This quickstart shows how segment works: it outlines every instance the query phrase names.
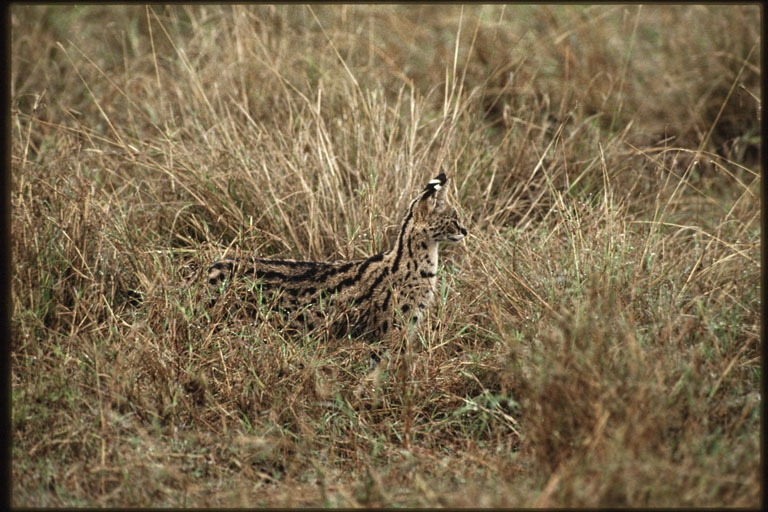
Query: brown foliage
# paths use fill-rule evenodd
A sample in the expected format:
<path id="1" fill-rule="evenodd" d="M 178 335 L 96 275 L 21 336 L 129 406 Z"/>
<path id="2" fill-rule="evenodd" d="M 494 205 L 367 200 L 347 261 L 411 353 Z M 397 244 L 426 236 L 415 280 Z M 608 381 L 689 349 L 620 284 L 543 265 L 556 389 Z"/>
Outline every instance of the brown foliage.
<path id="1" fill-rule="evenodd" d="M 755 6 L 125 6 L 13 6 L 11 11 L 12 233 L 12 461 L 14 506 L 45 506 L 757 506 L 760 498 L 760 166 L 759 9 Z M 440 171 L 448 171 L 470 235 L 461 246 L 444 248 L 436 305 L 413 344 L 368 376 L 368 346 L 358 341 L 288 336 L 267 323 L 223 315 L 206 307 L 205 293 L 190 276 L 227 252 L 316 259 L 365 257 L 391 245 L 400 216 L 415 189 Z"/>

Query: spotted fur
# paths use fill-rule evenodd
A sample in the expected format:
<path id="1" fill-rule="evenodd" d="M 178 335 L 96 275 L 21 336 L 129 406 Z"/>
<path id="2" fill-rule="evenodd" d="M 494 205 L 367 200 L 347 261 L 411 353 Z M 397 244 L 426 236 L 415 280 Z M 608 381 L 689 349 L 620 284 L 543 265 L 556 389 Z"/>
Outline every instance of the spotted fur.
<path id="1" fill-rule="evenodd" d="M 457 212 L 445 199 L 447 177 L 442 173 L 428 183 L 409 205 L 398 234 L 395 247 L 366 259 L 342 261 L 305 261 L 253 258 L 225 258 L 210 266 L 207 278 L 209 285 L 216 286 L 234 275 L 253 280 L 262 299 L 269 294 L 273 299 L 272 303 L 285 317 L 285 326 L 297 330 L 311 330 L 324 325 L 334 337 L 350 336 L 371 341 L 383 341 L 395 332 L 412 332 L 433 300 L 438 266 L 438 242 L 460 242 L 468 232 L 459 224 Z"/>

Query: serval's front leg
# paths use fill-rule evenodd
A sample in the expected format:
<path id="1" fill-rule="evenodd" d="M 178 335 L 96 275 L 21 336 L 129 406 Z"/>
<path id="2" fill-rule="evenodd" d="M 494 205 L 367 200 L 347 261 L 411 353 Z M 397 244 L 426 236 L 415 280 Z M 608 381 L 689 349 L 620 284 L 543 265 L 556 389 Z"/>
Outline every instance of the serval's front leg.
<path id="1" fill-rule="evenodd" d="M 409 345 L 414 333 L 413 329 L 397 327 L 393 327 L 378 337 L 379 343 L 371 349 L 369 364 L 369 371 L 376 369 L 381 363 L 382 360 L 390 358 L 392 354 L 396 354 L 396 358 L 400 356 L 410 348 Z"/>

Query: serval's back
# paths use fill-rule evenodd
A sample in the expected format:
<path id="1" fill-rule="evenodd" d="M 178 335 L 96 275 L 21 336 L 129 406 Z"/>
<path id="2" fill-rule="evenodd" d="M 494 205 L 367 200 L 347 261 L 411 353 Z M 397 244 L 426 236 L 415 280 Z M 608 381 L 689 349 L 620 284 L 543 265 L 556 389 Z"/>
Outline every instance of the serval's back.
<path id="1" fill-rule="evenodd" d="M 207 279 L 211 285 L 217 285 L 226 278 L 238 276 L 256 281 L 255 293 L 247 300 L 256 300 L 257 294 L 263 303 L 270 303 L 284 316 L 284 326 L 298 330 L 311 330 L 324 325 L 335 338 L 349 335 L 372 341 L 382 341 L 403 329 L 410 334 L 433 300 L 436 281 L 439 242 L 459 242 L 468 233 L 459 223 L 456 209 L 445 200 L 447 177 L 442 173 L 427 184 L 409 206 L 402 223 L 394 247 L 366 259 L 333 261 L 303 261 L 254 258 L 227 258 L 214 263 L 210 268 Z"/>

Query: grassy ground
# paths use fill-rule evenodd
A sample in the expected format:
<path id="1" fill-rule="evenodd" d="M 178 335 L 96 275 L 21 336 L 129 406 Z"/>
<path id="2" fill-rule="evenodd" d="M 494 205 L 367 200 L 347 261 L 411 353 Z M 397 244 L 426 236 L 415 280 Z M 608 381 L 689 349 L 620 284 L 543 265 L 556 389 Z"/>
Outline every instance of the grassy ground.
<path id="1" fill-rule="evenodd" d="M 14 6 L 11 11 L 12 277 L 12 503 L 16 506 L 758 506 L 761 498 L 760 451 L 760 9 L 756 6 L 195 6 Z M 183 288 L 184 278 L 225 253 L 323 259 L 365 257 L 391 245 L 403 210 L 415 191 L 440 171 L 448 173 L 470 237 L 442 252 L 439 298 L 412 348 L 373 378 L 366 379 L 367 349 L 361 342 L 287 338 L 267 324 L 210 321 L 196 285 Z"/>

